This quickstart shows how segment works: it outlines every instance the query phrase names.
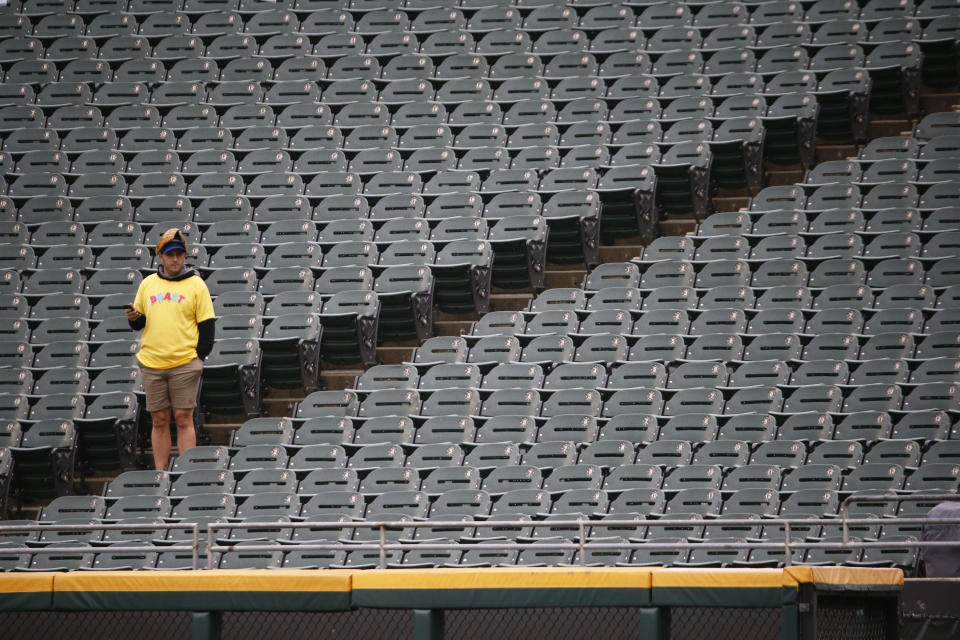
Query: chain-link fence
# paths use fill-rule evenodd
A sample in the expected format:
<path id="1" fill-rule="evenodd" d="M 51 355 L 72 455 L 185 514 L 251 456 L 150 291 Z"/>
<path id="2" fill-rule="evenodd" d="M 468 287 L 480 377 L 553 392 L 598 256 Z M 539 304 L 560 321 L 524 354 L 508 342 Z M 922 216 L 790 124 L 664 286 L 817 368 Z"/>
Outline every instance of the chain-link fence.
<path id="1" fill-rule="evenodd" d="M 842 598 L 819 596 L 816 609 L 817 640 L 888 640 L 888 617 L 891 613 L 883 601 L 869 598 L 852 598 L 848 596 Z"/>
<path id="2" fill-rule="evenodd" d="M 443 639 L 448 640 L 500 640 L 518 638 L 525 640 L 632 640 L 644 626 L 642 609 L 635 607 L 531 607 L 494 609 L 448 609 L 443 612 Z M 414 611 L 409 609 L 381 609 L 363 608 L 349 611 L 315 612 L 228 611 L 221 614 L 220 637 L 226 640 L 259 640 L 266 637 L 288 640 L 340 639 L 391 640 L 413 637 Z M 93 611 L 83 612 L 39 611 L 31 612 L 0 612 L 0 636 L 5 640 L 64 639 L 77 640 L 185 640 L 191 637 L 191 613 L 180 611 Z M 712 607 L 674 606 L 661 613 L 669 625 L 669 640 L 778 640 L 782 637 L 780 607 Z M 816 637 L 808 640 L 891 640 L 890 602 L 871 597 L 820 597 L 816 609 Z"/>
<path id="3" fill-rule="evenodd" d="M 605 607 L 590 608 L 582 607 L 552 608 L 478 609 L 455 609 L 444 611 L 444 640 L 500 640 L 521 637 L 525 640 L 594 640 L 599 637 L 607 640 L 636 639 L 640 623 L 640 611 L 635 608 Z"/>
<path id="4" fill-rule="evenodd" d="M 191 613 L 182 611 L 17 611 L 13 612 L 0 612 L 0 636 L 5 640 L 107 640 L 191 640 Z"/>
<path id="5" fill-rule="evenodd" d="M 778 640 L 781 636 L 781 620 L 780 609 L 776 607 L 747 607 L 739 608 L 717 607 L 671 607 L 670 612 L 670 640 L 739 640 L 746 638 L 753 640 Z"/>
<path id="6" fill-rule="evenodd" d="M 285 640 L 355 639 L 372 640 L 393 640 L 412 637 L 413 627 L 413 610 L 375 609 L 359 609 L 351 611 L 321 612 L 283 612 L 243 611 L 223 612 L 221 620 L 221 637 L 225 640 L 261 640 L 265 638 L 281 638 Z"/>

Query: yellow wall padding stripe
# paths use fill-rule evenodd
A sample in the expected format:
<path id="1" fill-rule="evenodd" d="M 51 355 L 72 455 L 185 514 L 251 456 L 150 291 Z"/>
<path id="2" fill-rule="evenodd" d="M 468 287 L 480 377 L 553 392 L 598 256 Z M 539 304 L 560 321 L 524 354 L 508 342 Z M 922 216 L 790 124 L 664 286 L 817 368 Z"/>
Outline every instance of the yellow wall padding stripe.
<path id="1" fill-rule="evenodd" d="M 335 570 L 314 571 L 296 570 L 220 570 L 216 571 L 135 571 L 71 572 L 55 574 L 53 589 L 59 592 L 78 591 L 130 592 L 198 592 L 202 591 L 225 592 L 348 592 L 352 589 L 351 578 L 354 572 Z"/>
<path id="2" fill-rule="evenodd" d="M 792 566 L 784 569 L 784 573 L 789 575 L 799 583 L 811 583 L 827 585 L 888 586 L 902 586 L 904 582 L 903 570 L 890 568 L 854 568 L 839 566 Z"/>
<path id="3" fill-rule="evenodd" d="M 484 589 L 617 588 L 646 589 L 651 587 L 651 574 L 660 570 L 648 568 L 566 568 L 562 567 L 534 568 L 460 568 L 438 569 L 380 570 L 361 571 L 354 574 L 353 585 L 354 590 L 369 589 L 397 589 L 401 590 L 422 589 Z"/>
<path id="4" fill-rule="evenodd" d="M 780 569 L 694 569 L 670 568 L 656 571 L 652 575 L 652 587 L 657 588 L 777 588 L 783 586 L 796 586 L 796 580 L 785 581 L 784 571 Z"/>
<path id="5" fill-rule="evenodd" d="M 677 587 L 692 588 L 769 588 L 810 583 L 826 585 L 902 587 L 904 579 L 900 569 L 795 566 L 783 569 L 707 569 L 615 568 L 467 568 L 347 571 L 343 570 L 306 571 L 302 570 L 179 571 L 161 572 L 137 571 L 42 573 L 0 573 L 0 594 L 83 591 L 124 592 L 349 592 L 354 589 L 522 589 L 581 588 L 640 589 Z"/>
<path id="6" fill-rule="evenodd" d="M 53 591 L 54 577 L 59 574 L 53 573 L 0 573 L 0 594 L 39 593 Z"/>

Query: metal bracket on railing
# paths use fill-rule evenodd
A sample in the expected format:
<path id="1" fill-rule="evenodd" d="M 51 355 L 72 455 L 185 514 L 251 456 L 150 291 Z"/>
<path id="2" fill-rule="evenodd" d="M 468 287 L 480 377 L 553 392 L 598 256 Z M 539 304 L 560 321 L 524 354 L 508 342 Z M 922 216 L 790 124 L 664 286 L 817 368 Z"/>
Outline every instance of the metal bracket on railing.
<path id="1" fill-rule="evenodd" d="M 207 536 L 207 566 L 208 570 L 213 570 L 214 556 L 212 550 L 215 542 L 214 535 L 214 530 L 215 526 L 213 522 L 208 523 Z"/>
<path id="2" fill-rule="evenodd" d="M 192 523 L 192 570 L 199 570 L 199 523 Z"/>
<path id="3" fill-rule="evenodd" d="M 784 552 L 785 554 L 784 563 L 787 568 L 792 565 L 791 534 L 790 523 L 789 521 L 784 521 Z"/>
<path id="4" fill-rule="evenodd" d="M 386 569 L 386 551 L 385 547 L 386 543 L 386 525 L 382 523 L 379 526 L 380 539 L 379 550 L 379 569 Z"/>
<path id="5" fill-rule="evenodd" d="M 585 550 L 585 529 L 584 522 L 582 518 L 577 519 L 579 539 L 579 547 L 578 551 L 579 555 L 579 563 L 582 567 L 586 565 Z"/>

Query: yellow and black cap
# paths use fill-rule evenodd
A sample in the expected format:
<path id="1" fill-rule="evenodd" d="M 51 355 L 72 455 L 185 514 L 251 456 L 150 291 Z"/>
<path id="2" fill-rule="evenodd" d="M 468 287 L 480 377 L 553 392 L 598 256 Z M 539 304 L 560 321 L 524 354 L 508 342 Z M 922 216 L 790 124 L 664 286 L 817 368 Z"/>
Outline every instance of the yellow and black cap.
<path id="1" fill-rule="evenodd" d="M 163 233 L 157 243 L 156 250 L 156 254 L 165 254 L 171 251 L 178 250 L 188 251 L 188 246 L 185 237 L 181 230 L 174 228 L 170 228 Z"/>

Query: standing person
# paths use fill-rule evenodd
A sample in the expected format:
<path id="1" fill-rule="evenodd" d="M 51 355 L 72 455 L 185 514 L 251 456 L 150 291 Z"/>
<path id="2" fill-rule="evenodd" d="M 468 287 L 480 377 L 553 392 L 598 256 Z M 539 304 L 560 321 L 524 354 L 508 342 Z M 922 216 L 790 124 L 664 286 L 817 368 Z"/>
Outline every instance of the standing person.
<path id="1" fill-rule="evenodd" d="M 126 317 L 133 330 L 143 330 L 138 358 L 143 386 L 152 420 L 152 449 L 156 470 L 167 470 L 171 449 L 170 418 L 172 412 L 177 428 L 178 451 L 182 452 L 196 445 L 193 416 L 203 367 L 203 360 L 213 348 L 215 317 L 210 293 L 203 279 L 189 266 L 185 266 L 187 244 L 184 234 L 178 229 L 172 228 L 164 232 L 156 245 L 156 255 L 160 264 L 156 273 L 142 280 L 133 304 L 127 306 Z"/>
<path id="2" fill-rule="evenodd" d="M 951 524 L 924 524 L 922 532 L 922 541 L 954 542 L 955 546 L 937 547 L 922 547 L 922 557 L 927 577 L 934 577 L 953 578 L 960 577 L 960 522 Z M 960 501 L 948 501 L 940 502 L 927 513 L 927 517 L 932 519 L 947 518 L 960 518 Z"/>

